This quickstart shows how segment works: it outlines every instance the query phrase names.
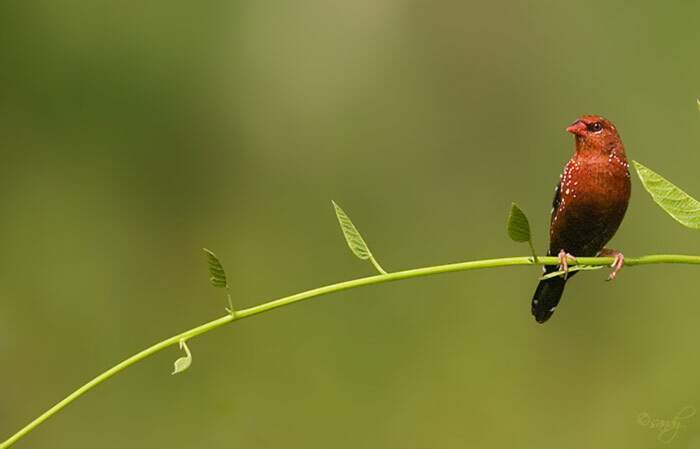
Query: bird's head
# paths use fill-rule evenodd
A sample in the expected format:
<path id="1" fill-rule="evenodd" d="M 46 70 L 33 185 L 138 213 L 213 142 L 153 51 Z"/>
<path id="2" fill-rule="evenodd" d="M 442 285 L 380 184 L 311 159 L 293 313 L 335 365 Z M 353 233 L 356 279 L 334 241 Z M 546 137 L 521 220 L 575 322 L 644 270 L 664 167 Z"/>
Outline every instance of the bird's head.
<path id="1" fill-rule="evenodd" d="M 577 120 L 565 130 L 575 135 L 576 151 L 598 151 L 607 154 L 615 150 L 620 153 L 624 154 L 624 149 L 616 128 L 611 122 L 601 116 L 591 115 L 584 115 Z"/>

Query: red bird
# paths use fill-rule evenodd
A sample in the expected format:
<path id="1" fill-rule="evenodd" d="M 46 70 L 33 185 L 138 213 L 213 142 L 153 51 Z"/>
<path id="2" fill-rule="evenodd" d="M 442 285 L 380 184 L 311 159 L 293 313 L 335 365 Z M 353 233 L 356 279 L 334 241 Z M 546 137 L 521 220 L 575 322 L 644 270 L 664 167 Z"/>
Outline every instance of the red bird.
<path id="1" fill-rule="evenodd" d="M 560 261 L 560 269 L 564 271 L 564 275 L 540 281 L 532 299 L 532 313 L 538 323 L 543 323 L 551 317 L 562 296 L 567 277 L 573 276 L 577 272 L 568 273 L 568 260 L 576 261 L 575 256 L 589 257 L 594 256 L 614 256 L 613 270 L 608 279 L 613 280 L 624 264 L 624 257 L 622 253 L 604 247 L 614 235 L 622 221 L 628 206 L 631 190 L 630 176 L 624 147 L 614 125 L 603 117 L 585 114 L 566 129 L 575 136 L 575 152 L 567 164 L 556 188 L 550 223 L 550 243 L 548 255 L 556 255 Z M 557 267 L 545 266 L 545 273 L 557 272 Z"/>

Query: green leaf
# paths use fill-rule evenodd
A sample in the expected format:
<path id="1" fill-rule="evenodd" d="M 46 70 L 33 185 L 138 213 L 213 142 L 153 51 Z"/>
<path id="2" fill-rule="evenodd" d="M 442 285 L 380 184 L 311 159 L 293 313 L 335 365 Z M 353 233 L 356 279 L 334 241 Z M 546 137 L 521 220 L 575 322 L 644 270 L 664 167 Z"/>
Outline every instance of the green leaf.
<path id="1" fill-rule="evenodd" d="M 171 375 L 174 375 L 180 373 L 188 369 L 192 362 L 192 355 L 185 341 L 186 340 L 180 340 L 180 349 L 185 349 L 186 356 L 177 359 L 174 363 L 174 370 Z"/>
<path id="2" fill-rule="evenodd" d="M 507 223 L 508 234 L 511 239 L 517 242 L 527 242 L 531 240 L 531 235 L 529 222 L 526 216 L 520 208 L 514 203 L 512 204 Z"/>
<path id="3" fill-rule="evenodd" d="M 700 229 L 700 203 L 695 199 L 673 184 L 658 174 L 634 160 L 633 162 L 639 177 L 646 190 L 650 193 L 655 202 L 664 210 L 676 220 L 685 226 L 695 229 Z"/>
<path id="4" fill-rule="evenodd" d="M 598 265 L 599 266 L 581 265 L 570 266 L 568 271 L 571 273 L 577 271 L 582 271 L 597 270 L 605 267 L 604 266 Z M 563 271 L 558 271 L 549 273 L 540 277 L 539 280 L 544 280 L 564 275 L 566 273 Z"/>
<path id="5" fill-rule="evenodd" d="M 359 258 L 366 261 L 372 257 L 370 250 L 357 229 L 348 216 L 334 201 L 332 201 L 338 221 L 347 243 L 352 252 Z"/>
<path id="6" fill-rule="evenodd" d="M 697 105 L 699 110 L 700 110 L 700 99 L 695 100 L 697 101 Z"/>
<path id="7" fill-rule="evenodd" d="M 202 248 L 207 258 L 210 277 L 210 281 L 213 286 L 219 288 L 228 288 L 228 285 L 225 271 L 218 258 L 213 252 L 205 248 Z"/>

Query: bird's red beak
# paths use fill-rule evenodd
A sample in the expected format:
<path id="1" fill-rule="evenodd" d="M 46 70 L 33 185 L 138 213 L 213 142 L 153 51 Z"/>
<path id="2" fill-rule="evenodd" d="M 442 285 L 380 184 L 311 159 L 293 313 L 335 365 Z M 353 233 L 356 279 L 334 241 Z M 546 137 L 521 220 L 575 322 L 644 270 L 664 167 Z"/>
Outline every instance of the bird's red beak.
<path id="1" fill-rule="evenodd" d="M 587 128 L 585 123 L 581 120 L 577 120 L 571 125 L 567 128 L 566 129 L 567 132 L 574 134 L 578 136 L 583 136 Z"/>

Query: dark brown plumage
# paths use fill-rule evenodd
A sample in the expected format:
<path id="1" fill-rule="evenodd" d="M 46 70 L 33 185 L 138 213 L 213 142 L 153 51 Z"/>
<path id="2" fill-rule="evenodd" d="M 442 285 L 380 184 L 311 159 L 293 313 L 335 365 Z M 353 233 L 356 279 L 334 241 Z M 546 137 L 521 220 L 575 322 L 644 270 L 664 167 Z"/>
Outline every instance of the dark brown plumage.
<path id="1" fill-rule="evenodd" d="M 615 256 L 614 269 L 609 279 L 613 279 L 624 263 L 624 258 L 621 253 L 603 248 L 617 230 L 627 209 L 631 188 L 628 164 L 623 144 L 614 125 L 603 117 L 585 114 L 566 129 L 575 136 L 575 153 L 567 164 L 557 186 L 551 214 L 549 255 L 559 256 L 563 270 L 568 271 L 568 261 L 576 256 L 588 257 L 605 254 Z M 562 295 L 567 277 L 556 277 L 540 281 L 532 300 L 532 314 L 539 323 L 543 323 L 551 317 Z M 556 271 L 557 267 L 547 266 L 544 273 Z"/>

